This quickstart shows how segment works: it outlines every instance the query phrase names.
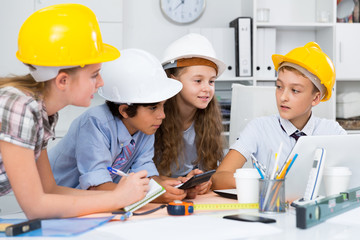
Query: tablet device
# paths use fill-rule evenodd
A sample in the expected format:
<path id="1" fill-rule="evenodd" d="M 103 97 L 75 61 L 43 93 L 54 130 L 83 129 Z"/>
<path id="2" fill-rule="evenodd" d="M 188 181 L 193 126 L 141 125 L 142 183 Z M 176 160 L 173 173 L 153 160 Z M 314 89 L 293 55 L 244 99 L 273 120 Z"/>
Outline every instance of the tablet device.
<path id="1" fill-rule="evenodd" d="M 184 183 L 180 184 L 176 186 L 177 188 L 185 190 L 190 188 L 195 187 L 195 186 L 208 181 L 215 172 L 215 170 L 211 170 L 207 172 L 201 174 L 195 175 L 189 179 L 189 180 Z"/>
<path id="2" fill-rule="evenodd" d="M 214 190 L 212 191 L 222 197 L 233 199 L 237 199 L 237 190 L 235 189 L 224 189 L 220 190 Z"/>
<path id="3" fill-rule="evenodd" d="M 270 223 L 275 223 L 276 221 L 275 219 L 263 217 L 252 215 L 240 214 L 237 214 L 233 215 L 229 215 L 222 217 L 225 219 L 236 220 L 249 222 L 253 222 Z"/>

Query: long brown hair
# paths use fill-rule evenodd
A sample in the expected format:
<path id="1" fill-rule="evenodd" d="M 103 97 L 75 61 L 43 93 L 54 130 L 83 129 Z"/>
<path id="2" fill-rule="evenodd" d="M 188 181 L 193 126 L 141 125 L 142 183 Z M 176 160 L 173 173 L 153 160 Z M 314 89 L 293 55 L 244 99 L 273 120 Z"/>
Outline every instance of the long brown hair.
<path id="1" fill-rule="evenodd" d="M 221 112 L 216 97 L 213 98 L 205 109 L 197 109 L 194 117 L 195 141 L 197 152 L 197 158 L 194 164 L 198 164 L 202 166 L 205 171 L 217 168 L 219 162 L 223 157 L 223 139 L 222 132 L 223 130 Z M 179 117 L 180 111 L 176 100 L 176 96 L 174 96 L 165 103 L 164 109 L 166 117 L 160 127 L 156 132 L 155 137 L 155 150 L 154 161 L 160 174 L 166 176 L 171 176 L 171 166 L 174 162 L 179 167 L 178 157 L 182 155 L 184 143 L 183 142 L 183 123 Z M 177 76 L 182 68 L 175 68 L 167 70 L 168 77 L 172 75 Z"/>

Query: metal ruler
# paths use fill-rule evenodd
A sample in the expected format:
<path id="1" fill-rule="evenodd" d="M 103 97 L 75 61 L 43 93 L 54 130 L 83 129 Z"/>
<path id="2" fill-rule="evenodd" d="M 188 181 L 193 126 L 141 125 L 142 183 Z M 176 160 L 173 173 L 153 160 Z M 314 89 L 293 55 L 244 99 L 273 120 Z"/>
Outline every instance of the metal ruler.
<path id="1" fill-rule="evenodd" d="M 224 210 L 243 209 L 258 209 L 258 203 L 217 203 L 213 204 L 194 204 L 194 209 L 197 210 Z"/>
<path id="2" fill-rule="evenodd" d="M 330 218 L 360 206 L 360 187 L 350 189 L 346 192 L 341 192 L 340 194 L 331 196 L 309 203 L 296 207 L 296 227 L 303 229 L 306 229 L 321 223 Z"/>

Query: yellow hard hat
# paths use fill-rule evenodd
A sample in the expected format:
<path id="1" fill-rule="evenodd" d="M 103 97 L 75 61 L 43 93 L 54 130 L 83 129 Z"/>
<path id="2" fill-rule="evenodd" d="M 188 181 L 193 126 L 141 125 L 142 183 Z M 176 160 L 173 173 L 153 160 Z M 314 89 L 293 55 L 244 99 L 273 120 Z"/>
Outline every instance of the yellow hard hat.
<path id="1" fill-rule="evenodd" d="M 272 55 L 272 59 L 277 72 L 280 66 L 284 62 L 288 62 L 296 64 L 304 68 L 316 76 L 325 87 L 326 91 L 321 101 L 326 101 L 330 99 L 335 81 L 336 74 L 334 65 L 330 58 L 323 52 L 318 44 L 314 42 L 310 42 L 305 45 L 306 46 L 295 48 L 285 55 L 280 55 L 276 54 Z"/>
<path id="2" fill-rule="evenodd" d="M 35 12 L 23 23 L 18 36 L 18 50 L 16 54 L 17 58 L 24 63 L 42 66 L 83 66 L 87 64 L 99 63 L 114 60 L 120 56 L 120 52 L 114 47 L 107 44 L 103 43 L 99 25 L 96 16 L 88 7 L 78 4 L 59 4 L 43 8 Z"/>

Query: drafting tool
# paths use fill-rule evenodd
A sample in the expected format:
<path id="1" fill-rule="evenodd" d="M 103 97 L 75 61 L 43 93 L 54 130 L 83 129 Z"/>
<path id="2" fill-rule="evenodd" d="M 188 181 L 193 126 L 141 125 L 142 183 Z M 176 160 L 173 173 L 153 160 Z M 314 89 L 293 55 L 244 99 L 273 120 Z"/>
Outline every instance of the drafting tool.
<path id="1" fill-rule="evenodd" d="M 309 177 L 304 196 L 304 201 L 310 200 L 314 200 L 318 195 L 319 188 L 321 183 L 326 156 L 326 152 L 324 148 L 317 148 L 315 152 L 312 169 L 310 171 Z"/>
<path id="2" fill-rule="evenodd" d="M 258 203 L 217 203 L 213 204 L 194 204 L 194 210 L 224 210 L 243 209 L 258 209 L 259 206 Z"/>
<path id="3" fill-rule="evenodd" d="M 167 211 L 169 215 L 189 215 L 193 213 L 194 211 L 194 206 L 193 202 L 189 201 L 183 201 L 175 200 L 174 202 L 170 202 L 167 207 Z"/>
<path id="4" fill-rule="evenodd" d="M 25 221 L 17 224 L 13 224 L 9 226 L 6 227 L 5 232 L 6 236 L 16 236 L 25 233 L 41 228 L 41 220 L 39 219 L 35 219 L 33 220 Z"/>
<path id="5" fill-rule="evenodd" d="M 330 218 L 360 206 L 360 187 L 356 187 L 358 188 L 353 188 L 339 194 L 330 196 L 307 204 L 301 205 L 296 207 L 296 228 L 306 229 L 321 223 Z"/>
<path id="6" fill-rule="evenodd" d="M 285 178 L 288 173 L 291 167 L 295 161 L 298 156 L 298 154 L 296 153 L 293 158 L 291 162 L 286 170 L 285 176 Z"/>

